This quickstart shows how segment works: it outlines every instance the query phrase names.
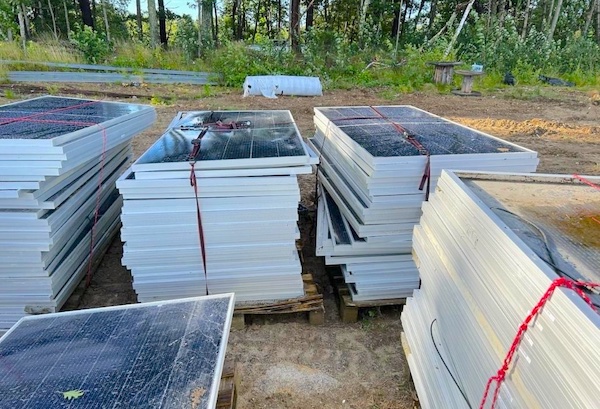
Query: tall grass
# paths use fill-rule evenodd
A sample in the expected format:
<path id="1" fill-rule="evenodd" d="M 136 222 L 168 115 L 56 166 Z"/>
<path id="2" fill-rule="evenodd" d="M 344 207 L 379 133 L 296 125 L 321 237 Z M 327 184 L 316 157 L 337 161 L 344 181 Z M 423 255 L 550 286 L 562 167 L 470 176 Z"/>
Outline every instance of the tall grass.
<path id="1" fill-rule="evenodd" d="M 183 51 L 176 48 L 165 50 L 159 47 L 153 49 L 146 45 L 137 41 L 119 41 L 114 44 L 114 56 L 108 59 L 107 63 L 117 66 L 139 68 L 155 68 L 181 70 L 203 71 L 207 69 L 206 65 L 199 61 L 194 61 L 190 62 Z"/>
<path id="2" fill-rule="evenodd" d="M 41 61 L 50 62 L 79 63 L 83 61 L 82 57 L 69 43 L 62 41 L 57 41 L 50 36 L 44 37 L 37 41 L 28 41 L 25 52 L 19 42 L 0 42 L 0 59 L 7 60 Z"/>

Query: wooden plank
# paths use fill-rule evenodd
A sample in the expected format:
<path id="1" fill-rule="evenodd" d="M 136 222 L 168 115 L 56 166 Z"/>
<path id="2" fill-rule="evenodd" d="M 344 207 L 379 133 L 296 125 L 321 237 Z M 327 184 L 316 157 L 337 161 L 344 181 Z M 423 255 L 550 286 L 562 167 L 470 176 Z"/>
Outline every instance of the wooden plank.
<path id="1" fill-rule="evenodd" d="M 342 322 L 347 323 L 354 323 L 358 321 L 359 312 L 361 309 L 374 308 L 385 306 L 391 306 L 406 305 L 406 298 L 376 300 L 364 301 L 353 301 L 349 290 L 342 275 L 336 275 L 341 273 L 338 268 L 337 270 L 330 269 L 330 279 L 337 293 L 339 312 Z"/>
<path id="2" fill-rule="evenodd" d="M 302 274 L 305 295 L 301 297 L 291 299 L 269 302 L 249 303 L 241 303 L 236 306 L 232 325 L 234 329 L 243 329 L 245 325 L 245 315 L 275 315 L 295 313 L 308 313 L 309 322 L 313 325 L 322 325 L 324 322 L 324 310 L 323 295 L 319 293 L 318 288 L 314 282 L 312 274 Z"/>

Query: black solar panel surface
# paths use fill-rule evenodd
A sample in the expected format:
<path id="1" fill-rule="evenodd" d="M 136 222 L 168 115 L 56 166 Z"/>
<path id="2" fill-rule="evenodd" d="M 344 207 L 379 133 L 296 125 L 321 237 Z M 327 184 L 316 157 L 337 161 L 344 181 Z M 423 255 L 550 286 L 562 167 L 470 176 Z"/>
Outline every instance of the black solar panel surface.
<path id="1" fill-rule="evenodd" d="M 294 124 L 293 119 L 288 111 L 265 111 L 243 112 L 218 111 L 190 114 L 181 120 L 141 157 L 138 164 L 181 162 L 188 161 L 193 147 L 192 140 L 199 137 L 204 127 L 209 129 L 201 139 L 201 146 L 200 153 L 195 159 L 199 161 L 218 160 L 253 159 L 285 157 L 306 155 L 302 143 L 301 138 Z M 236 129 L 228 129 L 230 124 L 235 124 Z"/>
<path id="2" fill-rule="evenodd" d="M 456 124 L 412 107 L 399 106 L 401 107 L 373 107 L 320 108 L 321 112 L 355 142 L 375 157 L 412 156 L 420 155 L 419 150 L 407 140 L 406 136 L 395 124 L 399 125 L 407 134 L 413 137 L 419 142 L 433 155 L 498 153 L 503 152 L 522 152 L 523 149 L 479 132 Z"/>
<path id="3" fill-rule="evenodd" d="M 95 309 L 75 314 L 56 314 L 39 319 L 25 320 L 0 343 L 0 408 L 23 408 L 187 408 L 191 407 L 206 408 L 211 388 L 219 388 L 213 381 L 228 311 L 229 298 L 225 297 L 105 311 Z M 63 393 L 81 395 L 70 400 Z"/>
<path id="4" fill-rule="evenodd" d="M 50 139 L 73 132 L 123 116 L 140 111 L 143 107 L 136 105 L 132 105 L 109 102 L 53 97 L 44 97 L 37 99 L 29 100 L 9 105 L 0 106 L 0 139 Z"/>

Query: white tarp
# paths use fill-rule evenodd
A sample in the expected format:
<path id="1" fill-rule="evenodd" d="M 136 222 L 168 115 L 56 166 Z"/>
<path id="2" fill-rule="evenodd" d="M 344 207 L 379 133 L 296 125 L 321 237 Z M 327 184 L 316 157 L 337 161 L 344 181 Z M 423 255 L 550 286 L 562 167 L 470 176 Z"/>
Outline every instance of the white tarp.
<path id="1" fill-rule="evenodd" d="M 277 95 L 312 96 L 322 96 L 322 86 L 319 77 L 295 76 L 273 75 L 267 76 L 247 76 L 243 85 L 244 93 L 244 97 L 251 95 L 261 95 L 268 98 L 277 98 Z"/>

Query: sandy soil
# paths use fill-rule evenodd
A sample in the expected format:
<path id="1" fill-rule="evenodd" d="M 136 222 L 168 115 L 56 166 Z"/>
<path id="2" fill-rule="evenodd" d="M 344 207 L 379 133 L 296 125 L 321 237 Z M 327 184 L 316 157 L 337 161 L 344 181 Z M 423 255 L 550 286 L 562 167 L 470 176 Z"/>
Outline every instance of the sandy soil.
<path id="1" fill-rule="evenodd" d="M 407 380 L 406 368 L 400 342 L 400 308 L 371 312 L 357 324 L 347 325 L 340 322 L 331 287 L 325 275 L 322 261 L 314 256 L 314 243 L 310 233 L 311 220 L 309 215 L 301 221 L 305 257 L 304 270 L 313 273 L 325 297 L 326 315 L 325 326 L 311 327 L 303 317 L 288 317 L 277 319 L 258 319 L 244 330 L 231 332 L 227 354 L 237 360 L 240 372 L 239 408 L 366 408 L 373 409 L 410 408 L 414 407 L 413 392 Z M 224 109 L 290 109 L 303 135 L 308 138 L 313 131 L 312 108 L 316 106 L 394 104 L 410 104 L 538 151 L 541 157 L 540 172 L 600 174 L 600 128 L 597 122 L 600 111 L 585 94 L 570 91 L 553 100 L 522 101 L 504 98 L 501 93 L 481 98 L 465 98 L 449 95 L 416 94 L 400 95 L 394 100 L 382 98 L 380 90 L 355 90 L 327 92 L 325 96 L 317 98 L 301 98 L 285 97 L 274 100 L 257 97 L 244 99 L 238 91 L 220 91 L 217 96 L 198 97 L 207 93 L 201 89 L 161 87 L 136 88 L 116 86 L 72 85 L 59 91 L 65 94 L 101 95 L 109 91 L 114 100 L 148 102 L 150 96 L 173 100 L 171 104 L 157 106 L 158 120 L 153 129 L 134 138 L 135 155 L 140 155 L 159 137 L 176 112 L 183 110 Z M 81 308 L 136 302 L 130 274 L 120 263 L 122 244 L 116 240 L 106 255 L 82 301 Z M 303 176 L 301 182 L 303 203 L 310 208 L 314 205 L 314 176 Z M 24 86 L 17 90 L 24 93 L 30 94 Z"/>

